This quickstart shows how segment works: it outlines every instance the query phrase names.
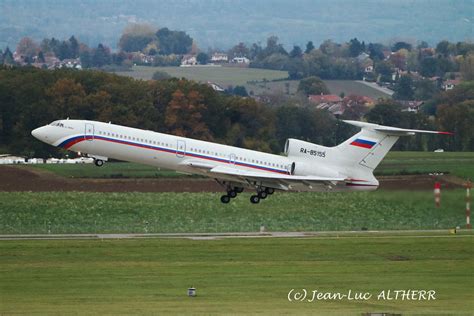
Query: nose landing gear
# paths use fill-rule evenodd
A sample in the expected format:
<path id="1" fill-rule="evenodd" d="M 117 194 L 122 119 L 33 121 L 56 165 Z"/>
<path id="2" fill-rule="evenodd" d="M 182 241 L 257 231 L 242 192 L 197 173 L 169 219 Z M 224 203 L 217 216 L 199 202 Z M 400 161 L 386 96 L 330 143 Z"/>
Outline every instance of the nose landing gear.
<path id="1" fill-rule="evenodd" d="M 95 158 L 94 163 L 97 167 L 100 167 L 104 165 L 104 161 L 99 159 L 96 159 Z"/>

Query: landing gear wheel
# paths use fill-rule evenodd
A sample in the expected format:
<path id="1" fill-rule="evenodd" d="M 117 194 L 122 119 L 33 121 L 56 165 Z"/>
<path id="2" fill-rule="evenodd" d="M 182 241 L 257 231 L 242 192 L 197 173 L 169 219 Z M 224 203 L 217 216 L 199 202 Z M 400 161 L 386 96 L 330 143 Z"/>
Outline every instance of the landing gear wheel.
<path id="1" fill-rule="evenodd" d="M 231 198 L 235 198 L 237 196 L 237 192 L 235 190 L 231 190 L 227 192 L 227 195 Z"/>
<path id="2" fill-rule="evenodd" d="M 222 195 L 224 196 L 221 196 L 221 202 L 225 204 L 226 204 L 230 202 L 230 196 L 226 195 Z"/>
<path id="3" fill-rule="evenodd" d="M 234 190 L 235 191 L 238 193 L 242 193 L 244 190 L 244 188 L 242 187 L 235 187 Z"/>
<path id="4" fill-rule="evenodd" d="M 272 195 L 275 191 L 275 189 L 273 188 L 266 188 L 265 191 L 268 195 Z"/>
<path id="5" fill-rule="evenodd" d="M 251 203 L 256 204 L 258 204 L 260 201 L 260 199 L 258 195 L 252 195 L 250 198 Z"/>
<path id="6" fill-rule="evenodd" d="M 99 159 L 95 159 L 97 160 L 94 160 L 94 164 L 98 167 L 100 167 L 104 165 L 104 161 Z"/>
<path id="7" fill-rule="evenodd" d="M 267 192 L 265 191 L 261 191 L 258 193 L 258 197 L 261 199 L 265 199 L 267 196 Z"/>

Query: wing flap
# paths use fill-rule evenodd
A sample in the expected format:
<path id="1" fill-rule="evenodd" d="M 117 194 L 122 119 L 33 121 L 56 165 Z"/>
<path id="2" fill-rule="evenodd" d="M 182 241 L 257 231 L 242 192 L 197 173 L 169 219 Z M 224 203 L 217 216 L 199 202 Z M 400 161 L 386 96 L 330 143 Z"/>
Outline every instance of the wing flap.
<path id="1" fill-rule="evenodd" d="M 229 176 L 234 176 L 247 179 L 268 180 L 273 180 L 277 181 L 280 180 L 284 182 L 288 181 L 292 182 L 296 181 L 297 182 L 321 182 L 321 183 L 345 181 L 345 178 L 336 178 L 313 176 L 300 176 L 281 174 L 275 174 L 260 172 L 256 172 L 233 168 L 218 166 L 210 170 L 211 173 L 221 174 Z"/>

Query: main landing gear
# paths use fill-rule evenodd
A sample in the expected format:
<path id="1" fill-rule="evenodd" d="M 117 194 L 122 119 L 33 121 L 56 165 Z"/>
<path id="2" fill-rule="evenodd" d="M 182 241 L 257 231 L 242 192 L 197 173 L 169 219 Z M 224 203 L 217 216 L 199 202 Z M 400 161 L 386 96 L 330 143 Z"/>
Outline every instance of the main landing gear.
<path id="1" fill-rule="evenodd" d="M 236 187 L 232 188 L 228 188 L 227 193 L 226 195 L 221 196 L 221 202 L 225 204 L 229 203 L 231 199 L 237 197 L 238 194 L 243 192 L 244 189 L 241 187 Z"/>
<path id="2" fill-rule="evenodd" d="M 252 195 L 250 198 L 250 202 L 253 204 L 258 204 L 260 201 L 260 199 L 266 199 L 268 195 L 272 195 L 273 194 L 275 190 L 272 188 L 268 188 L 258 187 L 257 190 L 257 195 Z"/>

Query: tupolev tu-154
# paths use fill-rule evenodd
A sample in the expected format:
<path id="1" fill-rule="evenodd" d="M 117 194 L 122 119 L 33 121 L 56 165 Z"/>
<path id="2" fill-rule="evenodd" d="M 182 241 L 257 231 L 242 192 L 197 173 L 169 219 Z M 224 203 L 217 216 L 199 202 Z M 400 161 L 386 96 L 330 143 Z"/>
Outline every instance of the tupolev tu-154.
<path id="1" fill-rule="evenodd" d="M 290 191 L 364 191 L 375 190 L 379 183 L 372 173 L 400 136 L 410 136 L 417 133 L 452 134 L 447 132 L 406 129 L 356 121 L 343 121 L 362 130 L 337 146 L 328 147 L 290 138 L 286 142 L 283 155 L 277 155 L 215 143 L 95 121 L 63 119 L 54 122 L 31 131 L 34 137 L 48 144 L 69 150 L 86 154 L 94 159 L 95 165 L 100 167 L 110 158 L 174 170 L 181 172 L 202 175 L 215 179 L 227 191 L 221 198 L 221 203 L 228 203 L 246 188 L 257 192 L 249 198 L 252 203 L 256 203 L 272 194 L 277 190 Z"/>

